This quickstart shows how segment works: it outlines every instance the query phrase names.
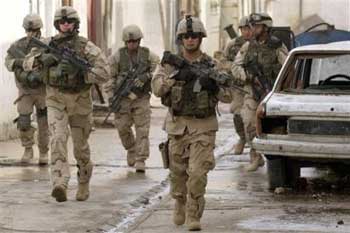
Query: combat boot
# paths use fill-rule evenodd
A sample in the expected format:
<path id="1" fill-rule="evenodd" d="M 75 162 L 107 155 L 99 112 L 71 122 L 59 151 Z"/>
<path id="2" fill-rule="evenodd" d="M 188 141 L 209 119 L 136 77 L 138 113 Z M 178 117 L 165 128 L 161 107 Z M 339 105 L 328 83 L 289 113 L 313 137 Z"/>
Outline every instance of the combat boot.
<path id="1" fill-rule="evenodd" d="M 252 152 L 251 150 L 250 154 L 251 158 L 251 163 L 244 169 L 248 172 L 252 172 L 255 171 L 260 167 L 264 165 L 264 160 L 260 154 L 255 152 L 256 151 Z"/>
<path id="2" fill-rule="evenodd" d="M 261 155 L 260 154 L 259 161 L 259 167 L 263 167 L 265 165 L 265 161 Z"/>
<path id="3" fill-rule="evenodd" d="M 33 153 L 33 148 L 31 147 L 26 147 L 22 157 L 21 160 L 22 163 L 28 163 L 33 159 L 34 151 Z"/>
<path id="4" fill-rule="evenodd" d="M 55 185 L 52 191 L 52 192 L 51 196 L 55 198 L 57 202 L 62 202 L 67 201 L 67 193 L 66 189 L 67 189 L 65 186 L 61 185 Z"/>
<path id="5" fill-rule="evenodd" d="M 145 162 L 141 160 L 137 160 L 135 164 L 136 172 L 143 173 L 144 173 L 146 169 L 145 166 Z"/>
<path id="6" fill-rule="evenodd" d="M 200 221 L 199 219 L 191 216 L 187 216 L 186 220 L 186 224 L 189 231 L 199 231 L 201 230 L 201 226 Z"/>
<path id="7" fill-rule="evenodd" d="M 234 148 L 234 155 L 241 155 L 243 152 L 245 145 L 245 140 L 239 139 Z"/>
<path id="8" fill-rule="evenodd" d="M 78 186 L 78 190 L 76 194 L 76 200 L 79 201 L 84 201 L 88 199 L 89 197 L 89 184 L 88 182 L 86 183 L 79 183 Z"/>
<path id="9" fill-rule="evenodd" d="M 127 152 L 127 162 L 128 166 L 132 167 L 134 166 L 136 161 L 135 158 L 135 150 L 133 149 L 129 149 Z"/>
<path id="10" fill-rule="evenodd" d="M 177 200 L 176 198 L 175 204 L 173 216 L 173 220 L 174 224 L 179 225 L 183 225 L 185 222 L 186 218 L 185 211 L 186 211 L 185 202 L 182 200 Z"/>
<path id="11" fill-rule="evenodd" d="M 39 165 L 45 166 L 43 165 L 48 165 L 48 154 L 47 152 L 45 153 L 40 153 L 39 158 Z"/>

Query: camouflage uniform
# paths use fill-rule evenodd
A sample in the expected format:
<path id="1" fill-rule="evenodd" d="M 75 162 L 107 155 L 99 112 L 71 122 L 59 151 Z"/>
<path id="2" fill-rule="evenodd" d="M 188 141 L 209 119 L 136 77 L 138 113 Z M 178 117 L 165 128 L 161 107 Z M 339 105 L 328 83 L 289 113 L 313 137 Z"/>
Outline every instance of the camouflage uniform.
<path id="1" fill-rule="evenodd" d="M 243 120 L 241 115 L 241 111 L 243 104 L 244 93 L 241 92 L 234 89 L 233 92 L 233 97 L 234 101 L 232 101 L 230 110 L 233 115 L 233 121 L 236 133 L 239 135 L 239 139 L 234 148 L 234 154 L 242 154 L 246 140 L 245 139 L 244 125 Z M 233 39 L 229 42 L 225 48 L 224 53 L 225 57 L 230 64 L 231 65 L 240 49 L 247 40 L 242 35 Z M 244 27 L 249 27 L 248 17 L 242 17 L 238 25 L 240 30 Z M 236 82 L 236 85 L 243 87 L 242 82 L 238 82 L 235 78 Z M 231 67 L 228 69 L 231 74 Z"/>
<path id="2" fill-rule="evenodd" d="M 149 134 L 151 113 L 150 106 L 151 89 L 150 85 L 152 74 L 156 66 L 159 62 L 158 56 L 151 52 L 148 48 L 139 46 L 135 54 L 128 53 L 128 49 L 126 46 L 121 48 L 109 58 L 109 63 L 111 67 L 111 74 L 113 78 L 111 81 L 110 88 L 116 90 L 128 71 L 133 69 L 141 65 L 147 66 L 149 71 L 145 74 L 142 74 L 145 79 L 140 88 L 135 91 L 136 95 L 129 95 L 128 97 L 124 97 L 121 102 L 121 107 L 119 111 L 115 113 L 115 123 L 118 130 L 119 136 L 124 147 L 128 152 L 127 156 L 128 166 L 135 166 L 137 171 L 143 172 L 145 168 L 144 162 L 149 156 Z M 135 25 L 129 25 L 124 29 L 123 38 L 125 42 L 131 39 L 136 40 L 140 40 L 142 36 L 141 30 Z M 135 128 L 136 138 L 135 137 L 132 128 L 133 124 Z"/>
<path id="3" fill-rule="evenodd" d="M 74 156 L 77 161 L 78 173 L 78 191 L 76 197 L 77 201 L 85 201 L 89 196 L 89 183 L 92 173 L 93 166 L 90 156 L 90 151 L 88 140 L 91 131 L 92 115 L 93 108 L 92 108 L 91 85 L 94 83 L 103 83 L 109 79 L 110 72 L 107 60 L 99 48 L 85 38 L 78 36 L 76 29 L 72 32 L 68 33 L 61 32 L 50 39 L 49 44 L 53 44 L 60 48 L 67 47 L 77 52 L 78 56 L 87 60 L 92 66 L 93 73 L 86 73 L 80 70 L 63 59 L 61 60 L 57 58 L 52 54 L 32 52 L 34 53 L 26 62 L 29 68 L 33 62 L 33 57 L 40 61 L 46 66 L 48 70 L 44 80 L 47 86 L 47 99 L 49 127 L 51 135 L 51 178 L 53 185 L 52 195 L 59 202 L 67 200 L 66 191 L 70 177 L 67 147 L 67 143 L 70 131 L 73 142 Z M 64 6 L 56 11 L 54 25 L 58 31 L 60 20 L 74 20 L 75 28 L 79 25 L 79 18 L 76 11 L 71 7 Z"/>
<path id="4" fill-rule="evenodd" d="M 288 51 L 284 44 L 278 39 L 274 37 L 271 37 L 262 43 L 255 40 L 245 43 L 236 57 L 232 67 L 232 73 L 234 77 L 242 82 L 246 83 L 244 89 L 251 94 L 244 94 L 243 106 L 241 112 L 244 124 L 244 129 L 246 137 L 246 141 L 250 144 L 256 135 L 256 110 L 259 103 L 253 97 L 253 91 L 252 87 L 253 83 L 250 75 L 246 73 L 243 67 L 245 64 L 249 64 L 252 60 L 256 60 L 261 67 L 262 67 L 264 76 L 273 83 L 277 77 L 279 71 L 287 56 Z M 250 153 L 251 157 L 251 164 L 247 169 L 247 171 L 255 171 L 258 167 L 263 165 L 264 162 L 260 154 L 256 153 L 254 149 L 251 149 Z M 270 17 L 271 25 L 268 27 L 272 27 L 272 21 Z"/>
<path id="5" fill-rule="evenodd" d="M 230 110 L 233 115 L 233 121 L 236 132 L 237 133 L 239 137 L 239 141 L 235 146 L 235 150 L 234 154 L 241 154 L 244 148 L 245 140 L 244 126 L 241 114 L 241 110 L 243 105 L 243 99 L 244 95 L 243 93 L 236 90 L 233 90 L 233 100 L 235 101 L 232 101 Z M 228 43 L 225 49 L 224 53 L 227 60 L 233 62 L 236 55 L 241 47 L 246 41 L 243 37 L 237 37 L 239 38 L 235 38 Z M 237 85 L 240 85 L 242 83 L 236 82 Z"/>
<path id="6" fill-rule="evenodd" d="M 197 230 L 201 228 L 199 222 L 204 210 L 205 201 L 204 196 L 207 183 L 207 173 L 215 167 L 214 151 L 215 143 L 215 136 L 218 129 L 218 122 L 216 116 L 215 107 L 219 100 L 227 102 L 231 101 L 231 94 L 229 90 L 220 87 L 218 92 L 202 91 L 197 94 L 193 92 L 193 82 L 189 81 L 177 81 L 173 76 L 182 71 L 168 65 L 158 66 L 152 80 L 152 90 L 155 95 L 162 98 L 162 103 L 170 108 L 165 121 L 165 129 L 168 135 L 169 142 L 170 190 L 172 197 L 176 200 L 174 214 L 174 223 L 180 225 L 184 223 L 186 214 L 186 222 L 190 230 Z M 193 24 L 193 32 L 202 32 L 202 37 L 206 36 L 204 28 L 201 22 L 196 18 L 191 17 Z M 205 64 L 212 59 L 203 53 L 192 63 Z M 186 18 L 179 22 L 178 36 L 186 23 Z"/>
<path id="7" fill-rule="evenodd" d="M 44 165 L 48 163 L 48 148 L 49 138 L 47 116 L 47 110 L 45 100 L 46 93 L 44 84 L 40 80 L 40 74 L 37 72 L 25 72 L 23 69 L 23 57 L 20 55 L 27 55 L 31 50 L 32 46 L 29 45 L 29 40 L 31 36 L 35 36 L 34 33 L 37 33 L 36 37 L 40 37 L 40 29 L 42 26 L 42 22 L 40 16 L 34 14 L 30 14 L 25 17 L 23 21 L 23 26 L 28 36 L 20 39 L 11 45 L 9 50 L 5 59 L 5 65 L 9 71 L 14 72 L 16 85 L 18 89 L 18 97 L 15 103 L 17 103 L 17 110 L 20 116 L 16 119 L 22 145 L 26 149 L 21 160 L 24 163 L 28 163 L 33 157 L 34 134 L 35 130 L 31 125 L 31 117 L 35 105 L 36 113 L 36 118 L 38 125 L 38 145 L 40 154 L 39 159 L 39 164 Z"/>

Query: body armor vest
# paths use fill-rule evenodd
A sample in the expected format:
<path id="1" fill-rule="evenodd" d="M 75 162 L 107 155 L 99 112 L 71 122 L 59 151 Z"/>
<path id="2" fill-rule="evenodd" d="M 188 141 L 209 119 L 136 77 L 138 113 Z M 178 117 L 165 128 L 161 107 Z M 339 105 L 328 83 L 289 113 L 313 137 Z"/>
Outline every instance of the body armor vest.
<path id="1" fill-rule="evenodd" d="M 58 88 L 62 92 L 74 93 L 78 93 L 91 87 L 91 84 L 86 84 L 84 78 L 85 72 L 79 71 L 73 74 L 63 74 L 60 76 L 53 75 L 52 77 L 50 74 L 44 82 L 50 86 Z M 74 50 L 79 57 L 86 59 L 85 50 L 88 40 L 85 38 L 77 35 L 70 36 L 63 38 L 57 38 L 53 37 L 49 45 L 61 49 L 65 47 Z M 53 67 L 57 69 L 57 66 Z"/>
<path id="2" fill-rule="evenodd" d="M 148 48 L 144 47 L 139 47 L 137 54 L 137 59 L 136 61 L 132 61 L 128 53 L 128 49 L 125 47 L 119 49 L 120 58 L 118 67 L 119 73 L 122 73 L 127 72 L 131 69 L 141 64 L 145 64 L 149 68 L 147 69 L 150 73 L 151 63 L 149 59 L 150 55 L 150 52 Z M 151 79 L 141 88 L 142 89 L 138 88 L 137 89 L 132 91 L 140 97 L 145 94 L 147 94 L 151 92 Z M 151 78 L 151 74 L 149 74 L 150 76 Z"/>
<path id="3" fill-rule="evenodd" d="M 176 81 L 172 87 L 169 93 L 164 97 L 162 97 L 162 103 L 170 108 L 170 110 L 174 116 L 186 116 L 198 118 L 206 118 L 212 116 L 216 114 L 216 108 L 218 101 L 215 94 L 206 90 L 202 90 L 198 92 L 194 92 L 194 88 L 197 81 L 198 83 L 198 76 L 189 81 Z M 212 66 L 211 60 L 207 55 L 200 62 L 204 69 Z"/>
<path id="4" fill-rule="evenodd" d="M 266 43 L 260 44 L 255 40 L 250 42 L 247 53 L 244 59 L 244 64 L 256 63 L 262 68 L 262 72 L 265 78 L 270 81 L 271 86 L 273 86 L 279 72 L 282 66 L 279 62 L 277 57 L 276 50 L 277 49 L 282 46 L 282 42 L 276 37 L 271 37 Z"/>
<path id="5" fill-rule="evenodd" d="M 246 41 L 242 36 L 235 38 L 234 44 L 233 44 L 231 48 L 230 46 L 228 57 L 229 62 L 230 61 L 234 61 L 237 54 L 243 45 Z"/>
<path id="6" fill-rule="evenodd" d="M 23 88 L 36 89 L 40 87 L 42 87 L 43 83 L 36 83 L 33 87 L 33 84 L 29 83 L 27 79 L 28 75 L 30 75 L 31 72 L 25 71 L 21 68 L 16 68 L 14 71 L 15 76 L 16 80 L 20 83 Z M 32 51 L 33 46 L 30 45 L 28 41 L 27 37 L 24 37 L 17 41 L 17 42 L 15 45 L 15 49 L 22 53 L 26 55 Z M 16 59 L 21 57 L 15 57 Z"/>

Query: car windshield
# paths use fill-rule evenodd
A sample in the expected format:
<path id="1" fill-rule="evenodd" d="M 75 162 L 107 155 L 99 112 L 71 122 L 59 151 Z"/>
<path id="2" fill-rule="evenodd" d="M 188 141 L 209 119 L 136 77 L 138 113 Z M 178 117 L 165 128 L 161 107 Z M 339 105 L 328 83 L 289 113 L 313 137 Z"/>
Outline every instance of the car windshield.
<path id="1" fill-rule="evenodd" d="M 293 92 L 330 93 L 345 93 L 349 94 L 350 90 L 350 54 L 326 54 L 324 55 L 299 55 L 287 69 L 282 84 L 282 91 Z"/>

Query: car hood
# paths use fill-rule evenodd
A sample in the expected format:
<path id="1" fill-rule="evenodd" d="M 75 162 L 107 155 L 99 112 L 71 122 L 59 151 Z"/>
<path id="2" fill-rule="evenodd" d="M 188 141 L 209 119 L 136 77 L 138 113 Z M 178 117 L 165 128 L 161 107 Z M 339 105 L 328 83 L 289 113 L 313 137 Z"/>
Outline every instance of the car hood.
<path id="1" fill-rule="evenodd" d="M 323 116 L 328 117 L 332 116 L 341 117 L 350 117 L 350 95 L 323 95 L 301 94 L 290 94 L 274 93 L 269 96 L 269 98 L 265 101 L 266 105 L 266 115 L 269 116 Z"/>

